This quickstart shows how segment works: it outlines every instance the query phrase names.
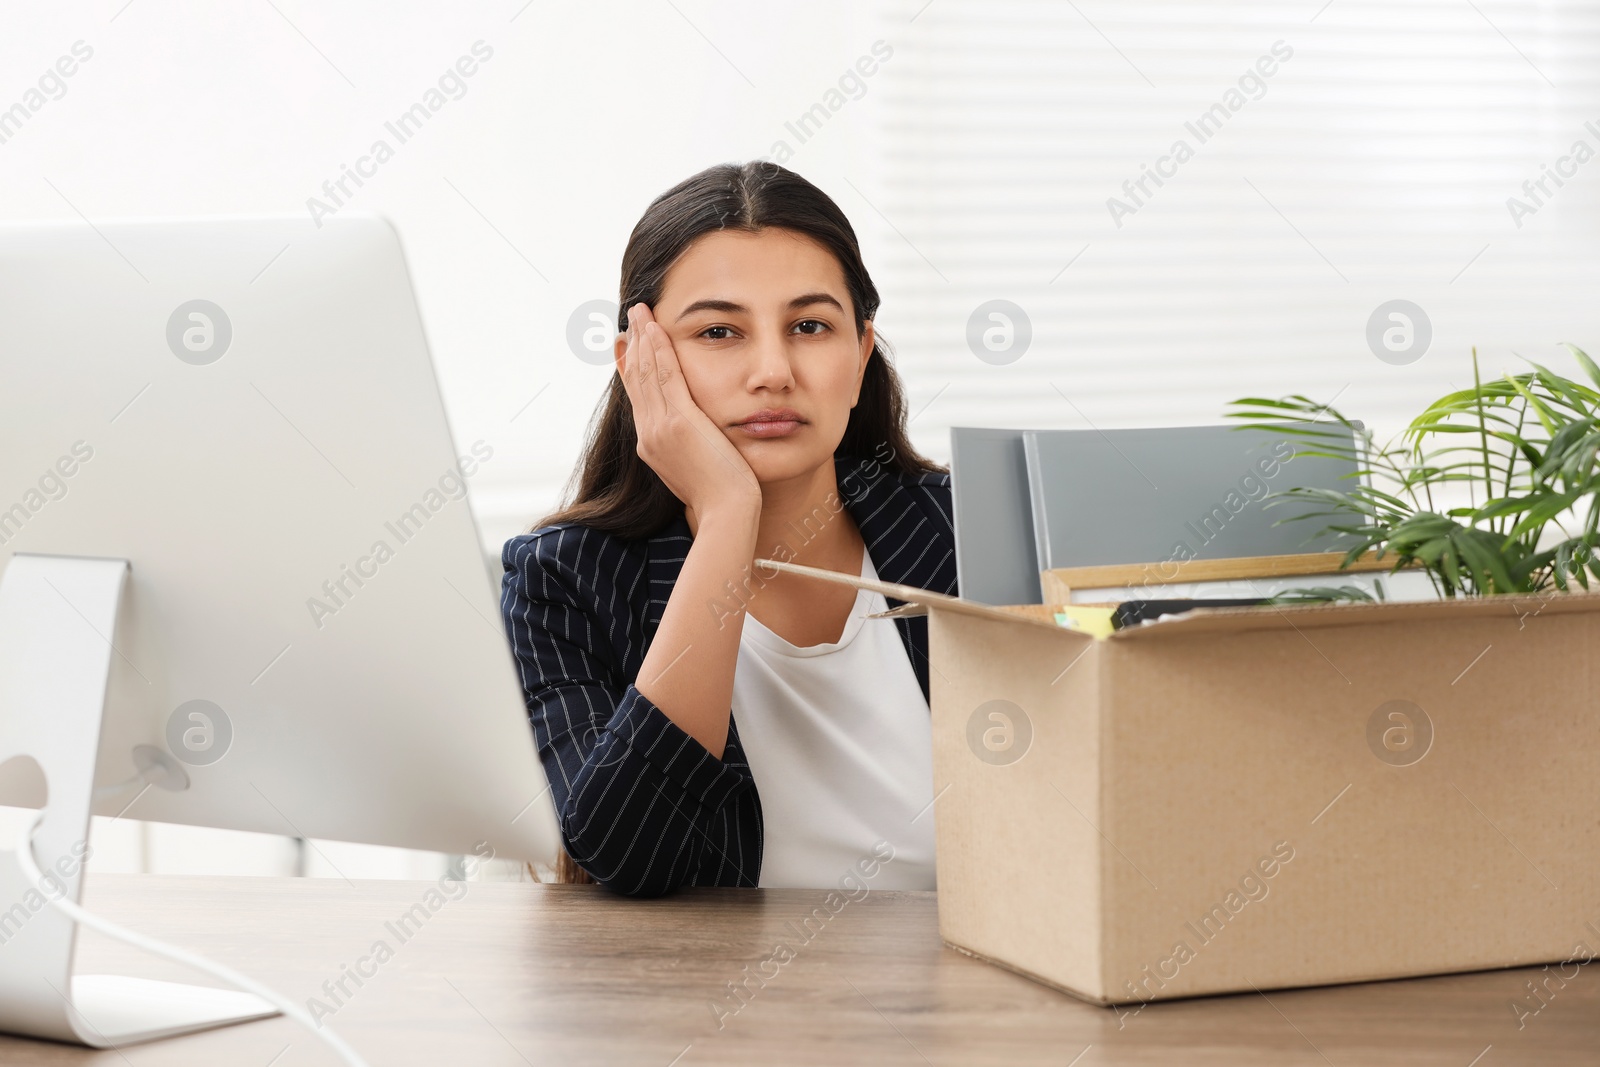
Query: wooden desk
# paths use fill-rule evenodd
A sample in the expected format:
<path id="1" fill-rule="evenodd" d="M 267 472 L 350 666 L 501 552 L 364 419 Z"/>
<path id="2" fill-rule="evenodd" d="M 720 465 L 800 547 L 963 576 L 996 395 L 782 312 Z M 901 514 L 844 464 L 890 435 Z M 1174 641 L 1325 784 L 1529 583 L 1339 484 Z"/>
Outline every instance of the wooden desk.
<path id="1" fill-rule="evenodd" d="M 1509 1005 L 1538 968 L 1149 1005 L 1134 1016 L 1091 1006 L 941 945 L 933 893 L 873 892 L 817 926 L 808 943 L 794 932 L 825 894 L 811 891 L 695 890 L 657 901 L 632 901 L 593 887 L 477 882 L 411 927 L 403 943 L 390 927 L 435 883 L 282 879 L 91 876 L 86 903 L 115 921 L 207 953 L 304 1001 L 383 940 L 394 950 L 350 996 L 329 1019 L 372 1065 L 604 1064 L 685 1067 L 702 1064 L 1051 1065 L 1429 1065 L 1447 1067 L 1600 1063 L 1600 974 L 1585 967 L 1519 1030 Z M 285 1067 L 336 1062 L 321 1044 L 282 1018 L 103 1053 L 0 1036 L 0 1063 L 12 1067 L 66 1064 Z M 88 933 L 80 952 L 81 968 L 197 982 L 181 969 Z M 717 1020 L 711 1008 L 745 972 L 771 956 L 780 939 L 797 950 L 738 1012 Z"/>

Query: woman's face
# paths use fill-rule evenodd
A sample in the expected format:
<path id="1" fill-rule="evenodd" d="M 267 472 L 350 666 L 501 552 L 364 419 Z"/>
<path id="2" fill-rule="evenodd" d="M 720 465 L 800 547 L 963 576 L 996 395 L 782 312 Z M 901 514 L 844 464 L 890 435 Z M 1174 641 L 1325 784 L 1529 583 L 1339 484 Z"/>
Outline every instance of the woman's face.
<path id="1" fill-rule="evenodd" d="M 853 305 L 838 261 L 824 245 L 794 231 L 771 227 L 755 232 L 719 230 L 697 239 L 669 270 L 652 315 L 671 337 L 691 398 L 739 449 L 760 483 L 803 477 L 830 460 L 845 431 L 873 346 L 872 322 L 856 337 Z M 751 416 L 768 409 L 792 411 L 799 423 L 744 426 Z"/>

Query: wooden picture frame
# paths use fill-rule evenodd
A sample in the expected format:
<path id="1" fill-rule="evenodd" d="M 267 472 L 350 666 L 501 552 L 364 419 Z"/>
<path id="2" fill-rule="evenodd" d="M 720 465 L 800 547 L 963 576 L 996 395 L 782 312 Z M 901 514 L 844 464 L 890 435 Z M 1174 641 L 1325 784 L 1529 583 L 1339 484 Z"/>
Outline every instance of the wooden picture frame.
<path id="1" fill-rule="evenodd" d="M 1394 556 L 1369 552 L 1341 568 L 1346 552 L 1334 551 L 1268 556 L 1120 564 L 1048 569 L 1040 572 L 1042 591 L 1046 605 L 1106 605 L 1134 599 L 1269 597 L 1288 589 L 1299 587 L 1354 585 L 1373 594 L 1376 579 L 1384 579 L 1384 591 L 1388 600 L 1432 600 L 1438 597 L 1425 569 L 1415 563 L 1394 572 Z"/>

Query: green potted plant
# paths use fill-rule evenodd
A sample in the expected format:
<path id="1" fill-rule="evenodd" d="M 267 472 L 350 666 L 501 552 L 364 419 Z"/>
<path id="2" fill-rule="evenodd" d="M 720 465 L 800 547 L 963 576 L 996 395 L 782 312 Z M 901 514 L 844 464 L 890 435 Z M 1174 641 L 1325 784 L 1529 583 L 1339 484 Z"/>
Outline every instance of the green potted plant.
<path id="1" fill-rule="evenodd" d="M 1473 348 L 1473 388 L 1452 392 L 1432 403 L 1397 436 L 1378 447 L 1370 430 L 1356 425 L 1334 408 L 1298 394 L 1274 400 L 1247 396 L 1231 402 L 1228 418 L 1297 438 L 1296 454 L 1354 459 L 1358 469 L 1347 491 L 1297 487 L 1270 494 L 1266 506 L 1289 499 L 1312 500 L 1323 508 L 1285 521 L 1328 517 L 1324 530 L 1348 535 L 1352 545 L 1339 564 L 1342 569 L 1371 549 L 1379 559 L 1393 555 L 1391 572 L 1412 564 L 1423 567 L 1442 597 L 1568 592 L 1571 579 L 1587 590 L 1590 575 L 1600 580 L 1600 530 L 1600 368 L 1582 349 L 1566 345 L 1594 387 L 1570 380 L 1530 360 L 1531 371 L 1483 382 Z M 1344 586 L 1293 590 L 1272 599 L 1278 602 L 1374 599 L 1361 588 Z M 1467 503 L 1449 504 L 1465 488 Z M 1328 431 L 1303 425 L 1326 422 Z"/>

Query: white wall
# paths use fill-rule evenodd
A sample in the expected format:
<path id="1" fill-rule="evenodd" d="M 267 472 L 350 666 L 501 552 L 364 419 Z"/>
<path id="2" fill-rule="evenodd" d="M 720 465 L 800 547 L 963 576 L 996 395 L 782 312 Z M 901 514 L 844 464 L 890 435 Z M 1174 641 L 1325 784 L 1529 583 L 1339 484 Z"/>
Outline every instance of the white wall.
<path id="1" fill-rule="evenodd" d="M 952 423 L 1070 427 L 1216 423 L 1237 396 L 1306 393 L 1391 432 L 1452 387 L 1471 383 L 1470 348 L 1477 345 L 1488 372 L 1527 368 L 1513 352 L 1575 371 L 1558 341 L 1600 351 L 1599 161 L 1585 164 L 1534 214 L 1514 219 L 1505 202 L 1580 139 L 1600 151 L 1600 8 L 1590 4 L 1351 0 L 1056 4 L 1006 0 L 938 0 L 905 30 L 886 98 L 880 209 L 906 237 L 886 242 L 875 265 L 888 284 L 883 323 L 925 399 L 949 384 L 916 423 L 920 441 L 941 448 Z M 1019 304 L 1032 321 L 1033 345 L 1017 362 L 995 367 L 974 358 L 963 333 L 970 311 L 992 297 Z M 1432 346 L 1409 365 L 1383 363 L 1367 345 L 1367 320 L 1381 304 L 1400 297 L 1418 304 L 1432 321 Z M 1227 95 L 1264 55 L 1273 73 L 1240 95 L 1220 130 L 1203 142 L 1185 126 Z M 1123 190 L 1183 139 L 1195 154 L 1136 200 Z M 1114 196 L 1135 213 L 1107 208 Z"/>

